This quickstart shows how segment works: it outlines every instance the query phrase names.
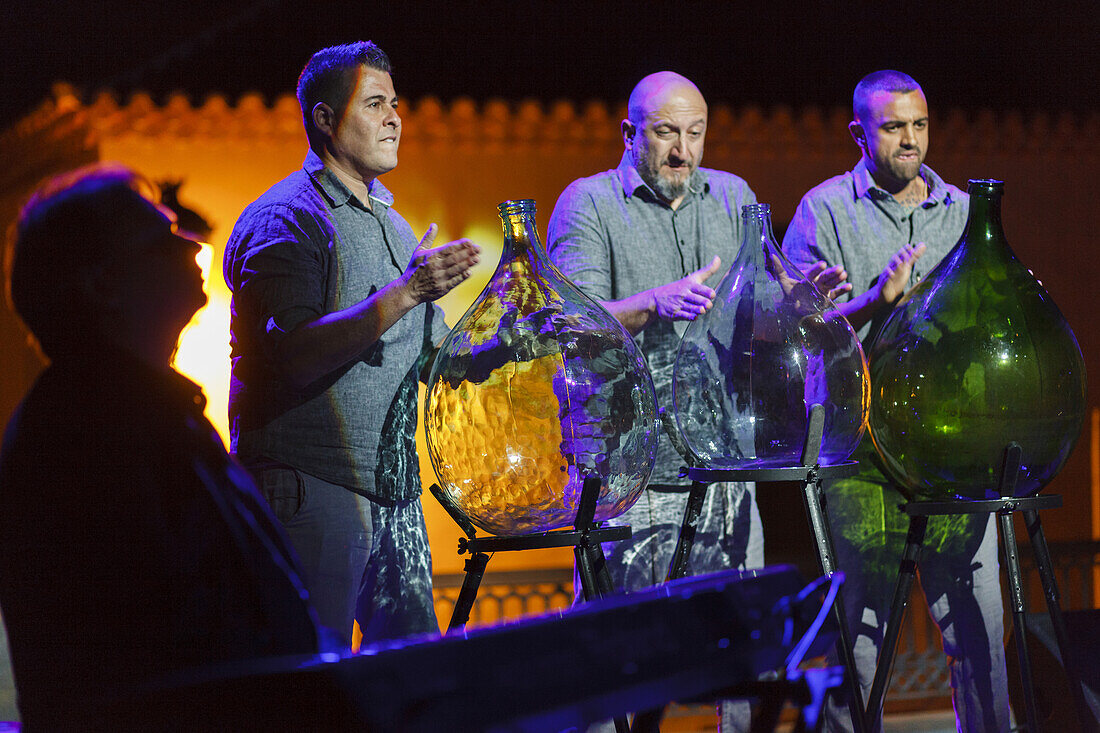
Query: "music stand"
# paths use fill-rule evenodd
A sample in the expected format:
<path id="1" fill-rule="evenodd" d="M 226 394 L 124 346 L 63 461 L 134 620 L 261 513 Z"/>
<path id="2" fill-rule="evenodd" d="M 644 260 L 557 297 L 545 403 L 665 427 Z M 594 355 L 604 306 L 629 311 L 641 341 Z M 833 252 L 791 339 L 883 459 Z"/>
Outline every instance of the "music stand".
<path id="1" fill-rule="evenodd" d="M 874 680 L 866 711 L 868 729 L 876 729 L 896 654 L 897 643 L 909 596 L 916 573 L 929 516 L 996 513 L 1008 571 L 1014 631 L 1025 698 L 1028 731 L 1039 731 L 1038 711 L 1031 674 L 1030 656 L 1027 646 L 1026 600 L 1012 514 L 1022 512 L 1033 549 L 1057 643 L 1082 729 L 1094 731 L 1096 727 L 1086 702 L 1073 651 L 1069 645 L 1050 553 L 1041 526 L 1039 510 L 1062 506 L 1062 496 L 1053 494 L 1019 497 L 1013 496 L 1019 473 L 1022 450 L 1019 444 L 1011 441 L 1004 450 L 998 486 L 1001 497 L 989 500 L 914 501 L 899 507 L 911 518 L 891 606 L 886 635 L 879 653 Z"/>
<path id="2" fill-rule="evenodd" d="M 469 552 L 471 556 L 464 563 L 465 576 L 448 625 L 448 632 L 464 627 L 468 620 L 491 553 L 499 551 L 514 551 L 572 546 L 585 601 L 610 595 L 614 590 L 601 545 L 602 542 L 628 539 L 632 535 L 630 526 L 601 527 L 594 520 L 601 480 L 597 476 L 584 479 L 573 530 L 559 530 L 515 536 L 476 537 L 476 529 L 454 501 L 436 484 L 430 485 L 431 492 L 467 536 L 459 539 L 458 551 L 460 555 Z M 614 721 L 617 733 L 629 733 L 630 727 L 625 717 L 616 717 Z"/>
<path id="3" fill-rule="evenodd" d="M 824 507 L 822 481 L 854 475 L 858 470 L 858 462 L 851 461 L 829 466 L 818 465 L 824 430 L 824 407 L 816 404 L 811 406 L 801 458 L 801 465 L 785 467 L 732 469 L 689 466 L 685 472 L 692 482 L 677 544 L 665 580 L 680 578 L 684 574 L 694 541 L 699 516 L 710 484 L 719 481 L 748 481 L 759 483 L 795 481 L 801 483 L 811 528 L 814 535 L 820 569 L 824 575 L 832 575 L 836 570 L 836 555 Z M 842 596 L 838 593 L 833 606 L 833 614 L 838 627 L 838 653 L 845 667 L 844 680 L 854 728 L 859 733 L 864 731 L 864 710 Z M 690 453 L 670 430 L 670 436 L 689 464 L 694 462 Z"/>
<path id="4" fill-rule="evenodd" d="M 593 521 L 601 482 L 597 476 L 584 479 L 573 530 L 558 530 L 514 536 L 496 536 L 477 538 L 475 527 L 451 498 L 435 483 L 430 488 L 431 492 L 467 536 L 459 538 L 458 551 L 460 555 L 469 552 L 471 556 L 464 564 L 465 577 L 448 626 L 448 631 L 463 627 L 468 620 L 491 553 L 501 551 L 513 551 L 572 546 L 585 600 L 603 597 L 614 591 L 601 546 L 601 542 L 628 539 L 632 534 L 629 526 L 602 527 Z"/>

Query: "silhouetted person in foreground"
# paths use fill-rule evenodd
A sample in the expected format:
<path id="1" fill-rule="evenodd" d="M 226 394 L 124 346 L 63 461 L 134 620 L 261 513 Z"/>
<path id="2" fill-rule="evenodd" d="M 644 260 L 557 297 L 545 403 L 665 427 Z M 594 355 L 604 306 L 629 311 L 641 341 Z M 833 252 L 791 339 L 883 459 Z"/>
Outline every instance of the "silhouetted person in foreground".
<path id="1" fill-rule="evenodd" d="M 286 540 L 246 473 L 230 459 L 203 411 L 205 401 L 198 387 L 168 367 L 181 329 L 205 302 L 196 243 L 177 234 L 172 216 L 141 193 L 144 182 L 123 168 L 96 168 L 54 179 L 33 196 L 19 217 L 10 259 L 10 300 L 51 361 L 11 420 L 0 456 L 0 605 L 8 632 L 21 714 L 27 730 L 117 727 L 111 710 L 132 724 L 146 714 L 153 728 L 165 724 L 162 710 L 137 711 L 126 708 L 136 692 L 197 680 L 187 673 L 265 657 L 316 653 L 320 633 Z M 220 712 L 197 707 L 193 715 L 215 720 Z"/>

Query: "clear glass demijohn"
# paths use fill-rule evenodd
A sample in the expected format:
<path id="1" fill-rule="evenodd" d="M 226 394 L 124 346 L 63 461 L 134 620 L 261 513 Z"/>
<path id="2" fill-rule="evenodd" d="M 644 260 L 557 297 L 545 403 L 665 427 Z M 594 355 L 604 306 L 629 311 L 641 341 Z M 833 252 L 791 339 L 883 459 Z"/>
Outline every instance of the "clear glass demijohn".
<path id="1" fill-rule="evenodd" d="M 633 340 L 614 317 L 583 293 L 550 262 L 537 234 L 533 200 L 516 200 L 498 205 L 504 231 L 503 255 L 487 285 L 442 344 L 429 378 L 425 403 L 425 430 L 430 457 L 443 488 L 472 523 L 499 536 L 545 531 L 573 525 L 584 478 L 598 477 L 601 481 L 595 519 L 600 522 L 617 516 L 634 504 L 646 484 L 653 467 L 657 441 L 657 409 L 651 376 Z"/>
<path id="2" fill-rule="evenodd" d="M 826 418 L 819 461 L 830 466 L 847 460 L 865 432 L 870 388 L 865 357 L 855 332 L 833 304 L 783 255 L 772 233 L 768 204 L 753 204 L 742 208 L 744 239 L 734 263 L 716 289 L 712 309 L 689 324 L 682 339 L 674 369 L 673 398 L 677 425 L 698 466 L 710 468 L 776 468 L 800 465 L 810 408 L 821 403 Z"/>

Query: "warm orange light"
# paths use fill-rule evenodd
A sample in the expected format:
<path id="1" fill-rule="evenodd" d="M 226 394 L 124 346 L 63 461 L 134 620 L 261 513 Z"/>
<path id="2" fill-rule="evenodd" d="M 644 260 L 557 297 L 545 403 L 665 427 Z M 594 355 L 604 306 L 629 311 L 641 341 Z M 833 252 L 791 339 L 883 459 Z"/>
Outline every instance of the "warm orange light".
<path id="1" fill-rule="evenodd" d="M 182 332 L 173 367 L 201 386 L 207 398 L 206 415 L 224 439 L 228 434 L 228 420 L 227 411 L 229 372 L 229 345 L 228 341 L 229 301 L 224 289 L 210 287 L 214 247 L 203 242 L 195 261 L 203 271 L 204 289 L 208 298 L 207 305 L 198 311 Z M 220 273 L 215 273 L 214 277 L 220 277 Z"/>

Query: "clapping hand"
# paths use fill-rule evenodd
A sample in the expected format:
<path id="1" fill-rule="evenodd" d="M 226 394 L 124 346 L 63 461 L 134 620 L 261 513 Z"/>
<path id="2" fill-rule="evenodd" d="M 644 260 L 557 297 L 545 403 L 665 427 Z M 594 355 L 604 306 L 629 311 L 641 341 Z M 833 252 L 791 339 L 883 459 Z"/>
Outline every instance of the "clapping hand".
<path id="1" fill-rule="evenodd" d="M 719 271 L 722 263 L 720 257 L 715 256 L 710 264 L 692 273 L 681 279 L 653 289 L 657 316 L 661 319 L 674 321 L 685 320 L 690 321 L 703 314 L 710 308 L 715 294 L 714 290 L 703 284 L 707 279 Z"/>
<path id="2" fill-rule="evenodd" d="M 417 303 L 433 301 L 441 297 L 469 277 L 471 268 L 479 262 L 480 247 L 469 239 L 463 238 L 432 248 L 438 229 L 437 225 L 433 223 L 428 228 L 413 254 L 411 260 L 402 277 L 409 292 Z"/>

